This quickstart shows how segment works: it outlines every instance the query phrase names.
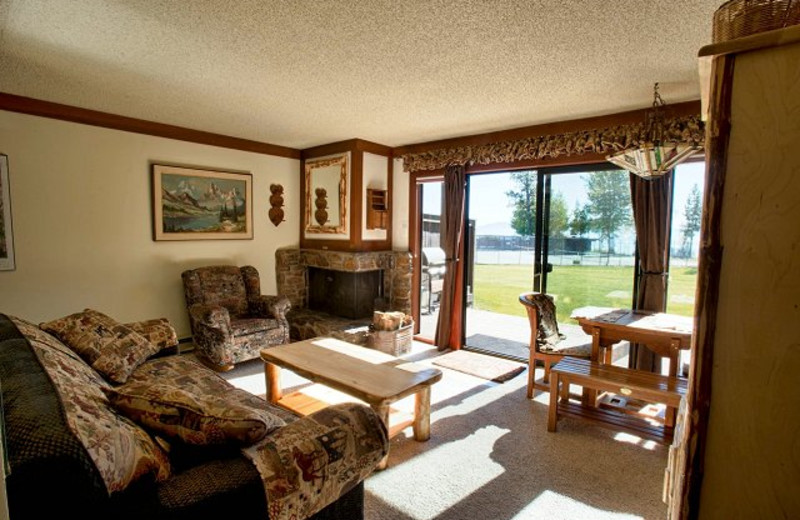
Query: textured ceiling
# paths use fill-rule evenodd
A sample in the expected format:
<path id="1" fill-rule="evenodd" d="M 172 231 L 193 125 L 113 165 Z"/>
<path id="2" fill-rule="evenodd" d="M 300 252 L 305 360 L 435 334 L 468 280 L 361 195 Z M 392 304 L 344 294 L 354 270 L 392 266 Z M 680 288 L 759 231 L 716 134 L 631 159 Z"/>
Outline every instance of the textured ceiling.
<path id="1" fill-rule="evenodd" d="M 0 0 L 0 91 L 185 127 L 298 148 L 302 148 L 356 137 L 392 146 L 605 114 L 650 106 L 653 82 L 659 82 L 667 104 L 699 99 L 697 51 L 711 40 L 712 15 L 722 0 L 488 0 L 482 1 L 344 0 Z"/>

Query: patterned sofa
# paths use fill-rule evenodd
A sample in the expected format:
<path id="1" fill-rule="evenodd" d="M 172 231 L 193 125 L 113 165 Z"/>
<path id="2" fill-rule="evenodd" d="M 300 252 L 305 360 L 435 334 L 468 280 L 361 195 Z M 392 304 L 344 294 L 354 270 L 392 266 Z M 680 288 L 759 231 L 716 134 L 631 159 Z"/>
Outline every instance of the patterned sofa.
<path id="1" fill-rule="evenodd" d="M 89 310 L 38 326 L 21 319 L 0 314 L 0 385 L 7 464 L 7 492 L 10 516 L 16 520 L 60 517 L 217 520 L 233 514 L 247 519 L 363 519 L 363 481 L 389 449 L 385 428 L 371 408 L 356 404 L 335 405 L 303 418 L 298 417 L 232 385 L 189 356 L 159 354 L 162 345 L 152 341 L 165 338 L 163 323 L 152 333 L 152 327 L 118 324 L 103 314 Z M 137 398 L 147 406 L 132 410 Z"/>

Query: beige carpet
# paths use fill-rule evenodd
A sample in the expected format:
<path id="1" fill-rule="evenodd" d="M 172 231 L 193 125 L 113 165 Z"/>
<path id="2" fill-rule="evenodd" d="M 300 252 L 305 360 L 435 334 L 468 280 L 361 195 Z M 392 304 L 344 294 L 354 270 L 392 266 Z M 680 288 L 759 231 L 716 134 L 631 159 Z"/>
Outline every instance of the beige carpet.
<path id="1" fill-rule="evenodd" d="M 365 503 L 367 520 L 600 519 L 664 519 L 667 507 L 661 502 L 662 482 L 668 453 L 665 447 L 586 422 L 568 418 L 561 420 L 557 433 L 546 432 L 547 396 L 538 392 L 532 402 L 525 398 L 526 377 L 516 377 L 500 385 L 443 367 L 444 378 L 432 388 L 432 439 L 423 443 L 414 441 L 410 427 L 392 440 L 388 469 L 367 478 Z M 223 376 L 237 386 L 258 394 L 264 394 L 263 366 L 259 360 L 240 365 Z M 415 342 L 412 354 L 406 358 L 428 364 L 440 354 L 430 347 Z M 282 374 L 284 385 L 290 387 L 303 385 L 303 379 L 285 370 Z M 403 410 L 413 411 L 413 397 L 395 404 Z"/>
<path id="2" fill-rule="evenodd" d="M 432 362 L 435 366 L 444 367 L 491 381 L 502 383 L 514 377 L 525 370 L 525 366 L 517 362 L 483 354 L 462 350 L 458 350 L 436 357 Z"/>

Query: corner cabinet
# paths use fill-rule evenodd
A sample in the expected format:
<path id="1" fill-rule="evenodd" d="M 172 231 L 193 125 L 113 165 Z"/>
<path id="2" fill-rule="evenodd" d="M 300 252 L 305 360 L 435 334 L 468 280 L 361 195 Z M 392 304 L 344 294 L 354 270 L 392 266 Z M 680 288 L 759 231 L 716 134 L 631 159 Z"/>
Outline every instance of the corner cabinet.
<path id="1" fill-rule="evenodd" d="M 304 249 L 317 249 L 354 252 L 392 250 L 391 207 L 393 165 L 391 148 L 359 139 L 354 139 L 303 150 L 301 164 L 301 214 L 300 247 Z"/>
<path id="2" fill-rule="evenodd" d="M 704 104 L 707 108 L 706 185 L 696 308 L 696 324 L 691 375 L 684 470 L 679 494 L 670 504 L 670 518 L 800 518 L 800 357 L 800 25 L 704 47 L 700 52 L 701 75 L 706 77 Z"/>

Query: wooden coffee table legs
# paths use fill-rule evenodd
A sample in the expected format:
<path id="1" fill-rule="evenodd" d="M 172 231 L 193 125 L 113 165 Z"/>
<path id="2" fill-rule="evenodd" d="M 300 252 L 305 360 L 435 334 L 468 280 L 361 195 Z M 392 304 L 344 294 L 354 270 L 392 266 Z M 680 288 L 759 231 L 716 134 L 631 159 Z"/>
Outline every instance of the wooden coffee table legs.
<path id="1" fill-rule="evenodd" d="M 282 396 L 282 392 L 280 380 L 280 367 L 271 363 L 265 363 L 266 396 L 268 402 L 276 405 Z"/>
<path id="2" fill-rule="evenodd" d="M 431 386 L 424 386 L 415 394 L 415 405 L 413 425 L 414 437 L 416 441 L 424 442 L 430 439 L 430 406 Z"/>
<path id="3" fill-rule="evenodd" d="M 417 441 L 422 442 L 430 440 L 431 385 L 423 385 L 415 394 L 415 405 L 412 425 L 414 438 Z M 266 399 L 272 404 L 278 404 L 283 396 L 280 377 L 281 367 L 265 361 Z M 383 422 L 388 432 L 390 431 L 389 417 L 390 413 L 390 402 L 370 403 L 370 405 Z M 388 454 L 379 464 L 378 468 L 383 469 L 387 468 Z M 403 425 L 399 423 L 396 428 Z M 406 422 L 404 428 L 409 424 Z"/>

